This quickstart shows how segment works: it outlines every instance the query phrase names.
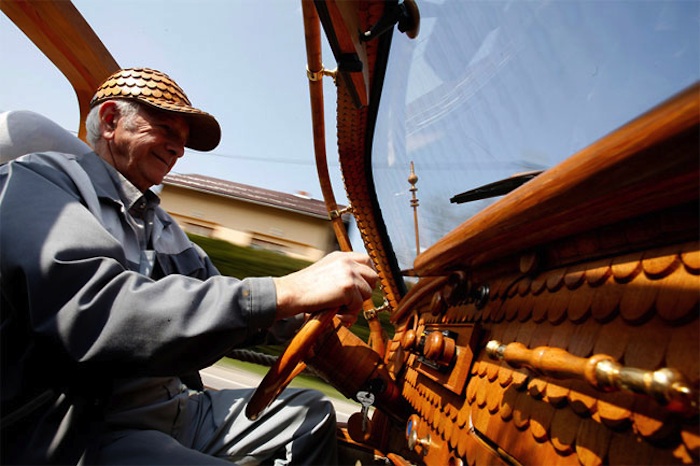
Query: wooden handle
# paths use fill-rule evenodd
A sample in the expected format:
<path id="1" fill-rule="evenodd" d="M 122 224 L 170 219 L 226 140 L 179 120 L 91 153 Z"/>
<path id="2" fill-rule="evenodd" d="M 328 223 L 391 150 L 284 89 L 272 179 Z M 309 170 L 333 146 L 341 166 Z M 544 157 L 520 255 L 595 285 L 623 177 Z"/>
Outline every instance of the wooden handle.
<path id="1" fill-rule="evenodd" d="M 494 340 L 487 344 L 487 352 L 492 358 L 505 360 L 510 365 L 516 367 L 527 366 L 545 375 L 557 378 L 582 378 L 595 386 L 597 382 L 595 376 L 595 365 L 603 359 L 614 361 L 611 357 L 604 355 L 597 355 L 588 359 L 575 356 L 562 349 L 551 347 L 540 347 L 533 349 L 529 349 L 521 343 L 516 342 L 504 345 Z"/>
<path id="2" fill-rule="evenodd" d="M 523 344 L 515 342 L 506 345 L 494 340 L 487 342 L 486 354 L 493 359 L 502 360 L 516 368 L 525 366 L 545 375 L 560 379 L 570 378 L 584 380 L 599 390 L 608 391 L 622 390 L 651 396 L 672 411 L 695 416 L 698 411 L 698 393 L 678 370 L 667 368 L 651 371 L 619 365 L 611 356 L 600 354 L 585 358 L 575 356 L 560 348 L 544 347 L 529 349 Z"/>

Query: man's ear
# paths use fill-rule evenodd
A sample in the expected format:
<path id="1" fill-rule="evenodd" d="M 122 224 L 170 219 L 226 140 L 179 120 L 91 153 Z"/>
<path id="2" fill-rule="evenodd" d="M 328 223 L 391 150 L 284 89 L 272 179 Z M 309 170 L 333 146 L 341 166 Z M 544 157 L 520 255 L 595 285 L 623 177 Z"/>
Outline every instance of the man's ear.
<path id="1" fill-rule="evenodd" d="M 99 109 L 100 128 L 102 135 L 105 140 L 110 140 L 114 137 L 114 133 L 116 129 L 119 114 L 115 101 L 107 101 L 102 103 Z"/>

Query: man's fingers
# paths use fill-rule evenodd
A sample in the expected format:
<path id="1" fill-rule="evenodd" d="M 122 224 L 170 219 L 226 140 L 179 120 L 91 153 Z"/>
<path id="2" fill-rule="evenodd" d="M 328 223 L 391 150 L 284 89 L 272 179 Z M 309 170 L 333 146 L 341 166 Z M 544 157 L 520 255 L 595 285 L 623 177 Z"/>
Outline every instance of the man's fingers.
<path id="1" fill-rule="evenodd" d="M 300 312 L 312 312 L 321 309 L 342 306 L 347 306 L 350 313 L 358 313 L 364 301 L 370 298 L 378 280 L 378 276 L 368 255 L 356 252 L 336 252 L 327 256 L 312 266 L 284 277 L 274 278 L 277 291 L 277 297 L 278 317 L 284 317 Z"/>
<path id="2" fill-rule="evenodd" d="M 367 254 L 353 251 L 352 252 L 342 253 L 356 262 L 366 265 L 373 268 L 373 263 L 371 259 Z"/>
<path id="3" fill-rule="evenodd" d="M 377 273 L 373 267 L 361 266 L 359 271 L 365 281 L 369 284 L 371 288 L 374 288 L 379 278 Z"/>

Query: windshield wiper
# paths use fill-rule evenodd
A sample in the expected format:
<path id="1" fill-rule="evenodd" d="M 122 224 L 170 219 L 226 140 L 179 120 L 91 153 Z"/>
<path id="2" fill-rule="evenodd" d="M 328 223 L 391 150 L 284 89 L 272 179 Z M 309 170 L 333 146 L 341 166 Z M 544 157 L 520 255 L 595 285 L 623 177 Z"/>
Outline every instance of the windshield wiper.
<path id="1" fill-rule="evenodd" d="M 454 196 L 450 200 L 450 202 L 458 204 L 472 201 L 494 197 L 506 194 L 542 173 L 545 170 L 537 170 L 516 174 L 508 178 L 481 186 Z"/>

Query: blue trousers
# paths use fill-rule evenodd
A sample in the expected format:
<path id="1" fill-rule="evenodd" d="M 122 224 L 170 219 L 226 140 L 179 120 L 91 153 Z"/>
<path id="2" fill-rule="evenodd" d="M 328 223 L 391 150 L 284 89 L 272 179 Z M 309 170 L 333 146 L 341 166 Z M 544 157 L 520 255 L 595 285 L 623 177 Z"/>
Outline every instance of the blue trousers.
<path id="1" fill-rule="evenodd" d="M 252 390 L 187 391 L 172 398 L 178 401 L 175 422 L 172 422 L 173 403 L 158 403 L 134 410 L 123 411 L 111 418 L 110 427 L 101 438 L 97 463 L 107 465 L 167 465 L 234 464 L 245 465 L 270 464 L 328 465 L 337 463 L 336 420 L 333 405 L 319 392 L 312 390 L 287 389 L 256 421 L 249 421 L 243 412 Z"/>

